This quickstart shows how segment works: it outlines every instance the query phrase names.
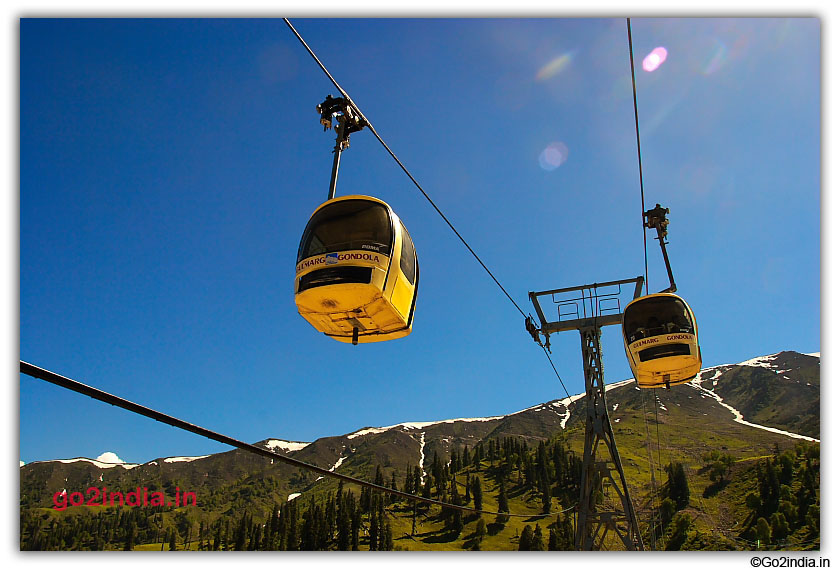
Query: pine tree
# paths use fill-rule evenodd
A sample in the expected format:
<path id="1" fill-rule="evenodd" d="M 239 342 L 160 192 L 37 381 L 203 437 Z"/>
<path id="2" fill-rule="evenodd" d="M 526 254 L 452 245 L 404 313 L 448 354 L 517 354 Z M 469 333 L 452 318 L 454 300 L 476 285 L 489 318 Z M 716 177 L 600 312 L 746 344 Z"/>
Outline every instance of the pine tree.
<path id="1" fill-rule="evenodd" d="M 126 534 L 126 539 L 124 547 L 124 551 L 129 551 L 133 550 L 134 546 L 135 536 L 135 526 L 133 520 L 129 525 Z"/>
<path id="2" fill-rule="evenodd" d="M 380 533 L 378 513 L 374 510 L 371 514 L 370 518 L 368 535 L 369 533 L 369 551 L 375 551 L 379 549 L 379 533 Z"/>
<path id="3" fill-rule="evenodd" d="M 472 481 L 472 477 L 467 473 L 467 479 L 465 483 L 465 489 L 464 504 L 467 505 L 472 501 L 471 494 Z"/>
<path id="4" fill-rule="evenodd" d="M 773 540 L 779 542 L 784 540 L 788 535 L 790 531 L 789 525 L 784 515 L 780 512 L 776 512 L 771 517 L 769 522 L 771 527 Z"/>
<path id="5" fill-rule="evenodd" d="M 809 508 L 805 518 L 805 522 L 804 523 L 810 537 L 818 537 L 820 530 L 820 505 L 812 504 Z"/>
<path id="6" fill-rule="evenodd" d="M 406 474 L 403 489 L 404 493 L 413 494 L 416 492 L 413 485 L 414 481 L 413 476 L 413 472 L 409 464 L 406 462 Z"/>
<path id="7" fill-rule="evenodd" d="M 445 493 L 448 479 L 445 477 L 443 465 L 438 455 L 437 451 L 435 451 L 432 463 L 432 477 L 434 478 L 435 486 L 435 495 L 439 497 Z"/>
<path id="8" fill-rule="evenodd" d="M 479 510 L 483 510 L 483 492 L 479 476 L 472 477 L 472 491 L 475 509 L 481 511 Z M 505 499 L 505 505 L 506 503 L 506 497 Z"/>
<path id="9" fill-rule="evenodd" d="M 509 512 L 508 501 L 504 481 L 501 482 L 498 497 L 498 512 L 503 513 Z M 509 517 L 503 514 L 499 514 L 496 518 L 496 522 L 503 524 L 507 522 Z"/>
<path id="10" fill-rule="evenodd" d="M 542 482 L 542 512 L 546 514 L 550 513 L 552 504 L 551 497 L 551 493 L 549 485 L 547 478 Z"/>
<path id="11" fill-rule="evenodd" d="M 683 464 L 679 463 L 673 464 L 672 462 L 666 469 L 668 476 L 667 486 L 670 498 L 674 501 L 677 510 L 681 510 L 689 505 L 690 492 Z"/>
<path id="12" fill-rule="evenodd" d="M 374 481 L 375 484 L 383 487 L 385 486 L 385 482 L 383 473 L 379 464 L 377 463 L 375 476 Z M 381 495 L 381 492 L 377 492 L 378 495 Z"/>
<path id="13" fill-rule="evenodd" d="M 769 546 L 771 533 L 771 528 L 766 519 L 761 517 L 756 521 L 755 528 L 756 537 L 759 542 L 758 548 L 766 548 Z"/>
<path id="14" fill-rule="evenodd" d="M 352 522 L 352 517 L 349 506 L 349 502 L 343 496 L 339 500 L 339 507 L 337 518 L 337 548 L 341 551 L 349 551 L 351 548 Z"/>
<path id="15" fill-rule="evenodd" d="M 452 474 L 458 473 L 461 469 L 460 456 L 454 448 L 450 457 L 450 469 Z"/>
<path id="16" fill-rule="evenodd" d="M 779 480 L 780 470 L 776 465 L 770 463 L 769 458 L 765 462 L 767 477 L 767 492 L 764 496 L 767 507 L 767 512 L 770 513 L 776 512 L 778 508 L 778 503 L 781 492 L 781 485 Z"/>
<path id="17" fill-rule="evenodd" d="M 389 551 L 393 551 L 394 546 L 393 541 L 393 537 L 391 528 L 390 523 L 386 520 L 384 527 L 384 541 L 381 550 Z"/>
<path id="18" fill-rule="evenodd" d="M 562 518 L 558 514 L 555 525 L 557 531 L 559 543 L 559 550 L 574 550 L 575 545 L 574 528 L 568 511 L 562 514 Z"/>
<path id="19" fill-rule="evenodd" d="M 452 527 L 456 538 L 460 537 L 460 535 L 464 528 L 463 515 L 461 510 L 455 510 L 452 516 Z"/>
<path id="20" fill-rule="evenodd" d="M 665 550 L 672 551 L 679 550 L 685 542 L 688 536 L 688 532 L 692 525 L 692 521 L 691 516 L 687 513 L 683 512 L 676 515 L 671 525 L 668 540 L 665 546 Z"/>
<path id="21" fill-rule="evenodd" d="M 530 550 L 537 551 L 545 551 L 546 549 L 542 530 L 539 524 L 536 524 Z"/>
<path id="22" fill-rule="evenodd" d="M 552 527 L 549 527 L 549 536 L 548 547 L 547 547 L 549 551 L 559 551 L 561 550 L 559 534 L 556 528 Z"/>
<path id="23" fill-rule="evenodd" d="M 241 551 L 245 550 L 247 543 L 247 535 L 248 525 L 247 514 L 243 514 L 241 518 L 237 529 L 236 534 L 234 545 L 234 551 Z"/>
<path id="24" fill-rule="evenodd" d="M 432 490 L 432 477 L 427 475 L 423 489 L 422 496 L 425 498 L 431 498 Z"/>
<path id="25" fill-rule="evenodd" d="M 296 500 L 288 503 L 288 508 L 284 510 L 284 512 L 288 518 L 286 522 L 286 533 L 285 546 L 287 550 L 296 551 L 300 549 L 300 537 L 297 504 Z"/>
<path id="26" fill-rule="evenodd" d="M 398 490 L 397 484 L 396 481 L 396 472 L 392 470 L 391 479 L 391 483 L 390 488 L 394 490 Z M 396 499 L 396 495 L 390 494 L 389 495 L 389 503 L 393 503 Z"/>
<path id="27" fill-rule="evenodd" d="M 479 516 L 478 523 L 477 521 L 475 534 L 477 542 L 480 544 L 485 537 L 487 533 L 487 528 L 486 523 L 483 517 Z"/>
<path id="28" fill-rule="evenodd" d="M 660 514 L 663 526 L 667 526 L 669 524 L 677 510 L 675 501 L 669 497 L 667 497 L 662 500 L 660 507 Z"/>
<path id="29" fill-rule="evenodd" d="M 261 542 L 261 531 L 259 526 L 254 525 L 249 541 L 248 550 L 251 551 L 257 551 Z"/>
<path id="30" fill-rule="evenodd" d="M 360 532 L 362 513 L 361 508 L 352 508 L 351 529 L 351 549 L 354 551 L 359 551 L 360 537 Z"/>
<path id="31" fill-rule="evenodd" d="M 526 525 L 522 532 L 520 537 L 518 551 L 528 551 L 532 550 L 533 540 L 534 535 L 533 530 L 530 525 Z"/>

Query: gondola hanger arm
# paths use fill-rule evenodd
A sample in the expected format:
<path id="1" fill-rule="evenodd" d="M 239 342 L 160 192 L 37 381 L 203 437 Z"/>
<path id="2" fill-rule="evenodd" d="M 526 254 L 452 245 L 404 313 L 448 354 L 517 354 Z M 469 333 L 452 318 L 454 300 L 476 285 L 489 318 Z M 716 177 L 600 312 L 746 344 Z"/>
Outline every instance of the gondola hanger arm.
<path id="1" fill-rule="evenodd" d="M 667 228 L 669 221 L 666 216 L 670 212 L 669 208 L 664 208 L 658 202 L 655 207 L 644 212 L 644 224 L 646 228 L 655 229 L 657 232 L 657 239 L 659 240 L 670 284 L 670 286 L 662 291 L 662 293 L 675 293 L 677 290 L 668 255 L 666 248 Z"/>

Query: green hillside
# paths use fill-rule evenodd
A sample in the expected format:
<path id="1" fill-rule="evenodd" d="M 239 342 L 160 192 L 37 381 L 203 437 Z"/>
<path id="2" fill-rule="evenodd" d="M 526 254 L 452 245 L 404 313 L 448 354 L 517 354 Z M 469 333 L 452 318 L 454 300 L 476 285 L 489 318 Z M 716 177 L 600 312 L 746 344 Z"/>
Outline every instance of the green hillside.
<path id="1" fill-rule="evenodd" d="M 20 547 L 24 550 L 383 550 L 468 550 L 571 549 L 580 481 L 584 399 L 567 406 L 558 400 L 502 417 L 408 424 L 324 438 L 285 453 L 303 461 L 415 495 L 505 515 L 464 512 L 379 494 L 239 449 L 200 458 L 161 458 L 133 468 L 103 467 L 89 460 L 37 462 L 20 468 Z M 646 548 L 698 550 L 814 549 L 819 547 L 820 445 L 795 435 L 796 430 L 819 431 L 819 360 L 796 352 L 763 357 L 759 366 L 724 365 L 703 371 L 694 384 L 667 390 L 641 390 L 632 383 L 609 384 L 606 396 L 608 412 Z M 90 487 L 94 493 L 138 490 L 172 499 L 179 493 L 195 493 L 195 505 L 121 506 L 119 498 L 111 504 L 73 506 Z M 736 421 L 732 411 L 716 400 L 721 395 L 754 424 L 763 418 L 781 433 Z M 605 548 L 620 549 L 618 541 L 608 538 Z M 602 496 L 606 505 L 615 499 L 607 490 Z M 60 498 L 67 508 L 53 508 Z"/>
<path id="2" fill-rule="evenodd" d="M 61 512 L 47 507 L 21 510 L 21 549 L 108 549 L 169 550 L 172 542 L 177 550 L 348 549 L 355 549 L 434 550 L 519 550 L 524 536 L 534 537 L 525 549 L 572 549 L 572 508 L 578 495 L 579 459 L 569 448 L 579 434 L 577 429 L 568 440 L 562 437 L 529 449 L 524 439 L 493 440 L 468 454 L 469 464 L 463 464 L 463 457 L 447 466 L 438 457 L 420 487 L 419 495 L 498 512 L 501 488 L 504 483 L 508 509 L 510 517 L 464 513 L 382 497 L 365 489 L 359 490 L 331 484 L 284 502 L 268 478 L 231 485 L 232 499 L 220 505 L 209 501 L 197 507 L 71 507 Z M 631 467 L 628 475 L 647 548 L 703 550 L 808 549 L 819 548 L 819 445 L 800 442 L 763 456 L 735 459 L 718 474 L 713 474 L 715 460 L 709 457 L 694 464 L 687 455 L 672 453 L 672 463 L 683 468 L 687 490 L 685 504 L 667 504 L 675 497 L 673 474 L 667 472 L 652 489 L 649 472 Z M 394 474 L 398 488 L 415 492 L 411 478 Z M 755 542 L 762 538 L 759 518 L 770 524 L 770 534 L 759 547 Z M 628 464 L 647 462 L 624 447 Z M 388 485 L 381 467 L 374 478 Z M 772 491 L 769 473 L 775 473 L 776 491 Z M 750 496 L 763 488 L 762 501 Z M 475 504 L 477 488 L 481 497 L 480 506 Z M 786 532 L 773 528 L 786 525 Z M 345 532 L 344 545 L 338 538 Z"/>

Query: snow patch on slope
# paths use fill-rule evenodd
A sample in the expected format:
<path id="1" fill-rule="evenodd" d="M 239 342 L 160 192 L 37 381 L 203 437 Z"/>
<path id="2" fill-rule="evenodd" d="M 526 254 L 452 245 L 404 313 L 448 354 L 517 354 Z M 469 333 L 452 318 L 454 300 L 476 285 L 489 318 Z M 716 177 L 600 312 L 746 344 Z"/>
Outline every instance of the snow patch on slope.
<path id="1" fill-rule="evenodd" d="M 346 457 L 342 456 L 340 456 L 336 463 L 328 470 L 331 472 L 333 472 L 340 467 L 343 462 L 345 461 Z M 319 476 L 316 480 L 316 482 L 322 479 L 324 479 L 324 476 Z"/>
<path id="2" fill-rule="evenodd" d="M 748 426 L 793 438 L 806 440 L 819 443 L 821 440 L 798 434 L 789 432 L 775 428 L 752 423 L 743 419 L 743 414 L 730 405 L 725 403 L 721 397 L 713 391 L 703 387 L 700 383 L 699 376 L 687 384 L 692 387 L 701 392 L 701 396 L 714 398 L 719 404 L 733 413 L 735 422 Z M 768 357 L 760 357 L 752 360 L 761 362 Z M 751 365 L 763 366 L 763 364 L 753 364 Z"/>
<path id="3" fill-rule="evenodd" d="M 191 462 L 197 460 L 209 457 L 209 455 L 201 455 L 203 456 L 179 457 L 172 457 L 162 459 L 166 463 L 187 462 Z"/>
<path id="4" fill-rule="evenodd" d="M 274 450 L 278 449 L 289 452 L 301 450 L 311 444 L 310 443 L 300 442 L 292 442 L 274 439 L 269 439 L 264 445 L 267 449 Z"/>
<path id="5" fill-rule="evenodd" d="M 457 422 L 483 422 L 502 419 L 506 416 L 492 416 L 494 417 L 472 418 L 461 418 L 424 422 L 404 422 L 390 426 L 380 427 L 371 427 L 363 429 L 345 436 L 350 439 L 366 435 L 383 433 L 389 430 L 400 427 L 404 429 L 423 429 L 434 425 L 443 424 L 449 424 Z"/>
<path id="6" fill-rule="evenodd" d="M 350 439 L 366 435 L 382 433 L 396 426 L 389 426 L 391 427 L 377 428 L 366 428 L 348 435 L 346 437 Z"/>
<path id="7" fill-rule="evenodd" d="M 332 472 L 339 468 L 346 458 L 342 455 L 337 461 L 337 462 L 328 470 Z"/>
<path id="8" fill-rule="evenodd" d="M 425 452 L 424 454 L 425 440 L 425 431 L 421 433 L 421 438 L 419 443 L 420 445 L 420 460 L 419 464 L 421 471 L 421 479 L 420 481 L 421 485 L 424 484 L 424 480 L 426 475 L 424 468 Z"/>
<path id="9" fill-rule="evenodd" d="M 635 382 L 635 379 L 630 378 L 626 380 L 604 385 L 604 391 L 605 393 L 613 389 Z M 579 396 L 583 396 L 586 394 L 582 394 Z"/>
<path id="10" fill-rule="evenodd" d="M 50 460 L 53 461 L 67 464 L 71 463 L 82 462 L 87 462 L 104 469 L 120 466 L 126 469 L 131 469 L 138 466 L 140 464 L 116 463 L 108 463 L 87 458 L 74 458 L 72 459 L 64 459 Z M 40 462 L 32 462 L 35 463 L 42 463 Z"/>
<path id="11" fill-rule="evenodd" d="M 757 357 L 739 363 L 736 365 L 743 366 L 748 366 L 761 367 L 771 369 L 775 367 L 772 363 L 780 353 L 775 353 L 775 354 Z"/>
<path id="12" fill-rule="evenodd" d="M 577 394 L 577 395 L 565 398 L 557 401 L 556 405 L 565 405 L 565 414 L 562 418 L 560 426 L 561 429 L 565 429 L 568 420 L 569 420 L 571 413 L 571 404 L 577 400 L 585 396 L 585 394 Z"/>
<path id="13" fill-rule="evenodd" d="M 458 418 L 434 421 L 420 422 L 403 422 L 389 426 L 379 427 L 368 427 L 345 436 L 349 439 L 352 439 L 366 435 L 379 434 L 400 427 L 404 430 L 416 429 L 418 430 L 441 424 L 449 424 L 459 422 L 485 422 L 497 420 L 501 420 L 507 417 L 530 411 L 541 411 L 547 409 L 548 405 L 558 406 L 562 404 L 568 407 L 571 403 L 586 395 L 584 394 L 577 395 L 550 403 L 543 403 L 515 412 L 506 415 L 485 417 L 465 418 Z M 605 386 L 606 391 L 633 381 L 632 379 Z"/>
<path id="14" fill-rule="evenodd" d="M 717 370 L 716 368 L 714 375 L 707 379 L 706 381 L 712 381 L 712 385 L 715 386 L 718 384 L 718 380 L 722 375 L 724 371 L 724 370 L 718 368 Z M 695 379 L 699 378 L 699 375 L 695 378 Z"/>

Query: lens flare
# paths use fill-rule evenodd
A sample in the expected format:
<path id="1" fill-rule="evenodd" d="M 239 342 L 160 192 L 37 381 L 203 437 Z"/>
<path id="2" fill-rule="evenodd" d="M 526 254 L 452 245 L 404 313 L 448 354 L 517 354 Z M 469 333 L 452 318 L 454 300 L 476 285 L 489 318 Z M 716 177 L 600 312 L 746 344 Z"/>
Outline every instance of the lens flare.
<path id="1" fill-rule="evenodd" d="M 569 152 L 568 148 L 563 142 L 552 142 L 542 151 L 538 159 L 540 167 L 546 171 L 552 171 L 556 169 L 560 166 L 567 160 Z"/>
<path id="2" fill-rule="evenodd" d="M 651 51 L 644 59 L 642 65 L 643 69 L 648 72 L 652 72 L 661 66 L 667 58 L 668 53 L 666 49 L 660 46 Z"/>
<path id="3" fill-rule="evenodd" d="M 718 71 L 724 64 L 727 58 L 728 52 L 728 48 L 724 43 L 717 39 L 715 39 L 715 48 L 711 54 L 702 71 L 703 75 L 710 75 Z"/>
<path id="4" fill-rule="evenodd" d="M 557 57 L 542 67 L 537 73 L 535 80 L 542 81 L 554 76 L 566 69 L 573 59 L 573 53 L 569 52 Z"/>

